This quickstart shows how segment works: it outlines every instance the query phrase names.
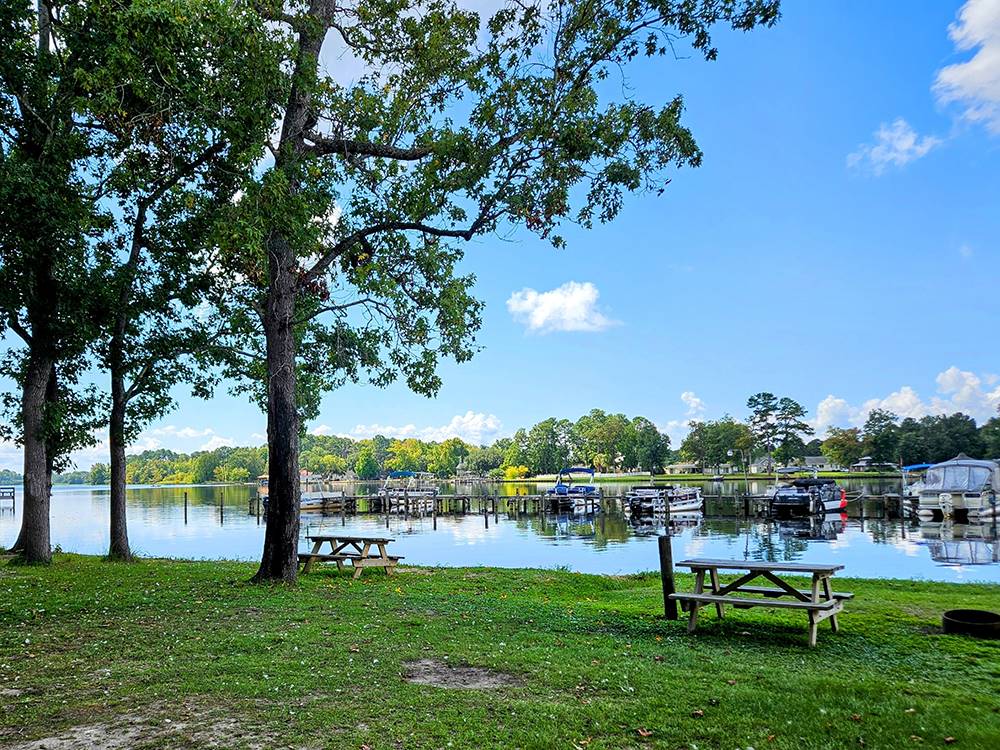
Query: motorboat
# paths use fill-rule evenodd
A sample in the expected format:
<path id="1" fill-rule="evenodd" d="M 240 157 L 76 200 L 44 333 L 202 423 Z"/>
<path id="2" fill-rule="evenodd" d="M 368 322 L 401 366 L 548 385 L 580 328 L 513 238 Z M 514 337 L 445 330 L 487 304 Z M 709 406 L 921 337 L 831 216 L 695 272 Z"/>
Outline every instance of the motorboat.
<path id="1" fill-rule="evenodd" d="M 555 485 L 544 492 L 554 511 L 571 510 L 575 512 L 596 512 L 601 510 L 602 490 L 594 483 L 595 469 L 584 467 L 567 467 L 559 471 Z M 574 475 L 590 475 L 590 484 L 575 484 Z"/>
<path id="2" fill-rule="evenodd" d="M 773 516 L 816 515 L 840 512 L 847 507 L 846 491 L 838 486 L 835 479 L 813 477 L 788 480 L 771 490 L 769 501 L 769 513 Z"/>
<path id="3" fill-rule="evenodd" d="M 813 541 L 834 541 L 846 529 L 847 515 L 842 510 L 838 512 L 801 516 L 778 521 L 779 538 L 798 539 L 805 539 Z"/>
<path id="4" fill-rule="evenodd" d="M 664 514 L 668 512 L 672 515 L 686 513 L 696 513 L 703 510 L 703 500 L 700 487 L 688 486 L 662 485 L 660 486 L 638 486 L 630 488 L 626 494 L 626 501 L 632 515 Z"/>
<path id="5" fill-rule="evenodd" d="M 1000 493 L 1000 462 L 972 459 L 960 453 L 956 458 L 932 466 L 928 469 L 923 485 L 918 494 L 917 514 L 923 518 L 962 516 L 974 521 L 997 516 L 998 497 Z"/>

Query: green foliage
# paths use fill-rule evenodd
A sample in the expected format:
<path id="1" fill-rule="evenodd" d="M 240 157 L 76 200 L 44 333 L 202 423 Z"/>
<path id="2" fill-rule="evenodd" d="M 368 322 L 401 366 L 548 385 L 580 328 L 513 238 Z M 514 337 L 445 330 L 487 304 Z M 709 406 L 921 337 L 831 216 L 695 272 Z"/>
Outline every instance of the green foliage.
<path id="1" fill-rule="evenodd" d="M 681 444 L 680 451 L 684 458 L 705 468 L 714 467 L 717 471 L 722 464 L 736 464 L 741 460 L 740 451 L 748 451 L 752 442 L 751 432 L 749 427 L 726 415 L 721 420 L 704 422 L 691 422 L 689 433 Z"/>
<path id="2" fill-rule="evenodd" d="M 375 458 L 374 448 L 368 443 L 361 445 L 354 467 L 354 471 L 359 479 L 368 480 L 378 478 L 380 471 L 379 466 Z"/>
<path id="3" fill-rule="evenodd" d="M 834 427 L 828 430 L 828 435 L 821 445 L 822 454 L 837 467 L 848 468 L 864 455 L 865 448 L 861 436 L 861 431 L 856 428 L 843 429 Z"/>
<path id="4" fill-rule="evenodd" d="M 873 409 L 867 417 L 862 433 L 865 452 L 877 463 L 894 463 L 898 461 L 898 446 L 899 442 L 898 417 L 893 413 L 883 409 Z"/>

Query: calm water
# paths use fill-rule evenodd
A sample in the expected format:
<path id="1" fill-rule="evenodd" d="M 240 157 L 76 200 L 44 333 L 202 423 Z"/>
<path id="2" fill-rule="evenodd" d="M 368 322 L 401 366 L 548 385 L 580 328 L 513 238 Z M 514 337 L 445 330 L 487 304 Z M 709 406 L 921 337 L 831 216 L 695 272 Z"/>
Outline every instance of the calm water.
<path id="1" fill-rule="evenodd" d="M 845 565 L 844 575 L 956 581 L 1000 581 L 1000 548 L 994 526 L 921 524 L 913 520 L 860 519 L 858 505 L 852 502 L 847 513 L 796 522 L 735 519 L 733 503 L 708 501 L 710 516 L 675 521 L 670 528 L 676 561 L 690 556 L 835 562 Z M 632 523 L 612 500 L 604 513 L 593 516 L 491 514 L 439 515 L 435 527 L 432 517 L 388 517 L 360 514 L 356 516 L 303 514 L 303 535 L 324 529 L 345 531 L 354 534 L 385 534 L 397 539 L 390 549 L 415 565 L 491 565 L 513 567 L 563 567 L 582 572 L 621 574 L 657 568 L 656 536 L 666 531 L 662 525 Z M 129 489 L 129 533 L 133 550 L 143 555 L 214 559 L 257 559 L 261 548 L 265 520 L 247 512 L 256 488 L 243 486 L 201 487 L 137 487 Z M 52 503 L 52 543 L 67 551 L 101 555 L 107 548 L 108 491 L 106 487 L 54 487 Z M 14 513 L 5 501 L 0 508 L 0 545 L 11 545 L 20 524 L 21 488 Z M 850 491 L 876 493 L 899 490 L 896 482 L 882 480 L 867 483 L 845 482 Z M 538 493 L 543 486 L 526 483 L 502 488 L 505 495 Z M 460 487 L 460 491 L 480 495 L 498 491 L 495 485 Z M 376 483 L 346 487 L 348 494 L 370 494 L 377 489 Z M 616 483 L 604 485 L 605 497 L 619 496 L 629 485 Z M 743 486 L 723 485 L 721 495 L 741 492 Z M 706 495 L 719 494 L 719 485 L 705 484 Z M 767 483 L 751 483 L 751 492 L 763 492 Z M 441 493 L 455 493 L 454 484 L 442 483 Z M 183 495 L 189 498 L 186 522 Z M 881 513 L 871 505 L 865 514 Z"/>

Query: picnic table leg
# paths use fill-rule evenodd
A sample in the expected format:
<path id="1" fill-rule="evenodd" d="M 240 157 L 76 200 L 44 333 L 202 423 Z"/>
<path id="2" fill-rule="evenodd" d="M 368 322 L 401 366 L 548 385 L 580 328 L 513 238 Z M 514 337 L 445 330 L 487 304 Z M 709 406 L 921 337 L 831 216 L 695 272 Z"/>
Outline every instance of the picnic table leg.
<path id="1" fill-rule="evenodd" d="M 718 570 L 713 567 L 710 571 L 711 590 L 713 594 L 718 594 L 720 587 L 719 583 Z M 715 606 L 718 618 L 723 618 L 724 614 L 724 606 L 721 602 L 717 602 Z"/>
<path id="2" fill-rule="evenodd" d="M 829 577 L 824 577 L 823 582 L 823 588 L 826 601 L 827 600 L 832 600 L 833 598 L 831 587 L 831 582 Z M 831 622 L 832 630 L 834 633 L 839 632 L 839 625 L 837 616 L 834 612 L 829 618 Z"/>
<path id="3" fill-rule="evenodd" d="M 695 631 L 697 625 L 699 604 L 696 600 L 689 602 L 689 619 L 687 631 L 691 633 Z M 695 589 L 694 593 L 699 594 L 703 593 L 705 569 L 699 569 L 696 574 Z"/>
<path id="4" fill-rule="evenodd" d="M 306 574 L 310 572 L 315 555 L 319 553 L 323 543 L 321 539 L 314 542 L 309 558 L 308 556 L 303 567 L 303 574 Z"/>
<path id="5" fill-rule="evenodd" d="M 386 551 L 386 544 L 382 542 L 377 544 L 380 555 L 385 565 L 384 570 L 387 576 L 393 575 L 395 565 L 390 560 Z"/>
<path id="6" fill-rule="evenodd" d="M 363 571 L 363 567 L 361 564 L 368 556 L 371 544 L 366 542 L 363 547 L 360 560 L 358 560 L 358 564 L 354 565 L 353 579 L 358 579 L 361 575 Z"/>
<path id="7" fill-rule="evenodd" d="M 818 621 L 815 610 L 810 609 L 808 612 L 809 624 L 809 647 L 815 647 L 817 642 Z M 811 596 L 811 600 L 814 604 L 819 602 L 819 590 L 821 579 L 820 574 L 814 573 L 812 577 Z"/>

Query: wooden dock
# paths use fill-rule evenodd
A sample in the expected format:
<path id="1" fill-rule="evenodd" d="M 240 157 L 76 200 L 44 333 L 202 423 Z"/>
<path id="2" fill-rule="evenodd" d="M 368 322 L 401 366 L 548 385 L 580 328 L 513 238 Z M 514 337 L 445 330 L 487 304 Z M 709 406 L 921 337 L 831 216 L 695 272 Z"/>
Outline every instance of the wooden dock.
<path id="1" fill-rule="evenodd" d="M 555 506 L 553 496 L 543 494 L 487 495 L 457 494 L 441 494 L 433 497 L 404 495 L 390 498 L 388 503 L 379 495 L 346 495 L 330 493 L 319 505 L 301 509 L 304 514 L 315 512 L 325 514 L 418 517 L 444 515 L 547 515 L 567 512 Z M 762 495 L 706 495 L 704 499 L 704 516 L 711 518 L 763 518 L 768 515 L 770 497 Z M 896 495 L 848 497 L 848 506 L 844 511 L 849 519 L 872 520 L 899 518 L 905 514 L 905 498 Z M 604 495 L 597 506 L 590 504 L 582 509 L 583 514 L 601 511 L 625 512 L 625 496 Z M 263 513 L 259 497 L 251 497 L 248 506 L 248 514 L 259 516 Z M 316 501 L 318 493 L 310 493 L 311 500 Z"/>

